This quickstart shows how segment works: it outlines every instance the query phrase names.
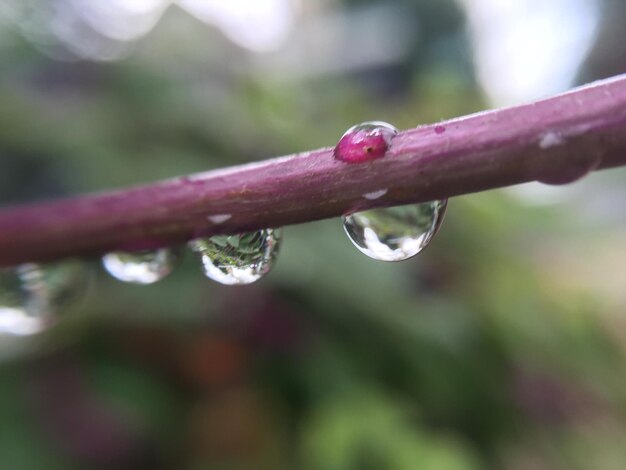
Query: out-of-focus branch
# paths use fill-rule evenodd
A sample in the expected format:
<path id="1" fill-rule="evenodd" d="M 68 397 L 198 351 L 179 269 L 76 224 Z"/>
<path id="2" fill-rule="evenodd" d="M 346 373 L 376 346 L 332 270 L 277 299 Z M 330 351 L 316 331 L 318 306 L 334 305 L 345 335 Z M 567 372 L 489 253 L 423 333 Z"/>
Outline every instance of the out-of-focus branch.
<path id="1" fill-rule="evenodd" d="M 361 164 L 347 164 L 334 160 L 331 147 L 251 164 L 171 179 L 149 185 L 62 200 L 0 209 L 0 266 L 35 261 L 47 261 L 69 256 L 88 256 L 116 249 L 143 249 L 181 242 L 195 237 L 219 233 L 230 233 L 299 223 L 337 216 L 352 211 L 432 200 L 532 181 L 559 184 L 571 182 L 593 170 L 626 165 L 626 75 L 600 82 L 539 102 L 507 109 L 492 111 L 404 131 L 396 135 L 385 158 Z"/>

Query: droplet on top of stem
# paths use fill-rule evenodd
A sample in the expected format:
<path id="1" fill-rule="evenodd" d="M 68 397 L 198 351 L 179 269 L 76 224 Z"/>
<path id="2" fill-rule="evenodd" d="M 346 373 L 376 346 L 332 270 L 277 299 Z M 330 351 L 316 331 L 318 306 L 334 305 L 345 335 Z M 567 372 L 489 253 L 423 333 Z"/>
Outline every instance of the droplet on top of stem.
<path id="1" fill-rule="evenodd" d="M 339 141 L 334 150 L 334 155 L 336 159 L 349 163 L 360 163 L 384 157 L 389 147 L 394 136 L 398 134 L 398 129 L 390 124 L 380 121 L 372 121 L 359 124 L 352 127 L 346 131 Z"/>
<path id="2" fill-rule="evenodd" d="M 447 199 L 429 202 L 385 208 L 373 209 L 356 213 L 343 217 L 343 225 L 346 233 L 352 242 L 361 252 L 374 259 L 384 261 L 401 261 L 412 257 L 419 253 L 429 244 L 441 225 L 447 206 Z"/>

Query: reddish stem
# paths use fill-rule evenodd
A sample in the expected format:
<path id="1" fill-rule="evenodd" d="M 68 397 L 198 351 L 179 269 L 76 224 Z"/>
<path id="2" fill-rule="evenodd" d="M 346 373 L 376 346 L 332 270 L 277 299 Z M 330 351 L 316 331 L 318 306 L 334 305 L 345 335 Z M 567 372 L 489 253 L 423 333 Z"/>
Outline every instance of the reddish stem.
<path id="1" fill-rule="evenodd" d="M 139 187 L 63 200 L 7 208 L 0 211 L 0 266 L 32 261 L 43 261 L 78 255 L 93 255 L 116 249 L 141 249 L 182 242 L 197 236 L 281 226 L 337 216 L 351 211 L 432 200 L 537 180 L 553 184 L 569 183 L 593 170 L 626 165 L 626 76 L 620 76 L 536 103 L 483 113 L 404 131 L 395 136 L 385 158 L 359 164 L 347 164 L 334 159 L 332 147 L 251 164 L 177 178 Z M 373 199 L 372 194 L 383 194 Z"/>

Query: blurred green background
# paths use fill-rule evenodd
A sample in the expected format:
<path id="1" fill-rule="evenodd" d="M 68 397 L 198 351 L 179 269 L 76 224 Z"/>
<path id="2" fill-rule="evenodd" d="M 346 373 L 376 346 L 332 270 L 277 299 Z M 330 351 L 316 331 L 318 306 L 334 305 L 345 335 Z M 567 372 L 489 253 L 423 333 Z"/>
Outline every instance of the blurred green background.
<path id="1" fill-rule="evenodd" d="M 40 336 L 0 339 L 0 469 L 309 469 L 314 470 L 623 469 L 626 461 L 626 247 L 626 172 L 617 170 L 596 174 L 566 188 L 533 184 L 452 199 L 441 232 L 422 255 L 401 264 L 375 262 L 358 253 L 345 236 L 338 219 L 285 228 L 283 249 L 273 272 L 257 284 L 244 287 L 219 286 L 202 277 L 198 262 L 189 255 L 174 274 L 154 286 L 125 285 L 106 276 L 94 259 L 95 281 L 83 300 L 65 312 L 63 321 Z M 353 123 L 382 119 L 403 128 L 553 94 L 580 83 L 626 71 L 626 4 L 620 0 L 403 0 L 399 1 L 193 0 L 0 0 L 0 201 L 2 205 L 129 185 L 331 145 Z"/>

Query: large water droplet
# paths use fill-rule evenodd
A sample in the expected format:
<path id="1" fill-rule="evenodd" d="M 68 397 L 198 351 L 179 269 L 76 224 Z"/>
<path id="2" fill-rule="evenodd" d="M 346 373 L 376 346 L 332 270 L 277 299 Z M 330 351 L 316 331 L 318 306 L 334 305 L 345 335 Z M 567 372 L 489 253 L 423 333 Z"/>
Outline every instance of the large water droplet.
<path id="1" fill-rule="evenodd" d="M 153 250 L 144 250 L 131 252 L 117 251 L 106 254 L 102 259 L 102 263 L 106 271 L 115 278 L 123 282 L 142 284 L 152 284 L 164 278 L 172 272 L 180 257 L 180 250 L 172 248 L 161 248 Z"/>
<path id="2" fill-rule="evenodd" d="M 192 250 L 200 255 L 204 273 L 209 278 L 222 284 L 231 285 L 240 285 L 255 282 L 270 271 L 277 256 L 281 240 L 281 233 L 279 229 L 265 229 L 256 231 L 232 235 L 220 235 L 193 240 L 188 244 Z"/>
<path id="3" fill-rule="evenodd" d="M 392 138 L 398 133 L 398 129 L 390 124 L 380 121 L 372 121 L 359 124 L 352 127 L 346 131 L 339 141 L 334 150 L 334 155 L 336 159 L 349 163 L 360 163 L 384 157 L 391 143 Z"/>
<path id="4" fill-rule="evenodd" d="M 373 259 L 385 261 L 402 261 L 416 255 L 428 245 L 437 231 L 443 219 L 447 205 L 447 199 L 424 203 L 385 208 L 380 208 L 359 212 L 343 217 L 344 228 L 349 238 L 360 251 Z"/>
<path id="5" fill-rule="evenodd" d="M 21 265 L 17 267 L 0 270 L 0 334 L 21 335 L 30 335 L 40 332 L 55 323 L 62 308 L 86 289 L 89 277 L 82 262 L 71 260 L 43 265 L 31 263 Z"/>

